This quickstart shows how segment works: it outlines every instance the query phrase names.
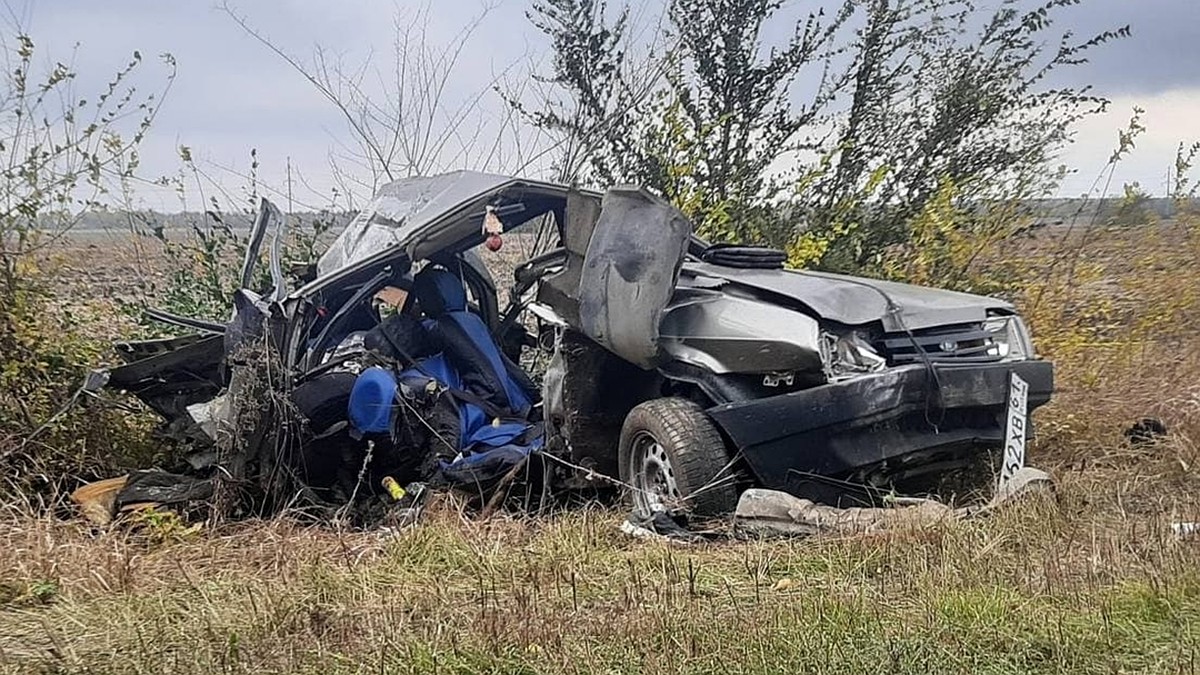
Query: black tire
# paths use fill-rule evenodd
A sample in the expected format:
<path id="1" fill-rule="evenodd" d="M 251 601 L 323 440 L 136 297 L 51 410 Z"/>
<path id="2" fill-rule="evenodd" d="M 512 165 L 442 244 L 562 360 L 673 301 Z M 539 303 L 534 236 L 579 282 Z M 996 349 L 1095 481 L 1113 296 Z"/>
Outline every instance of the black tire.
<path id="1" fill-rule="evenodd" d="M 655 509 L 656 503 L 672 511 L 682 510 L 701 516 L 712 516 L 731 512 L 736 506 L 737 490 L 724 441 L 712 421 L 696 403 L 682 398 L 659 398 L 635 406 L 626 417 L 621 432 L 618 456 L 619 473 L 623 481 L 636 487 L 631 496 L 635 510 L 644 514 Z"/>

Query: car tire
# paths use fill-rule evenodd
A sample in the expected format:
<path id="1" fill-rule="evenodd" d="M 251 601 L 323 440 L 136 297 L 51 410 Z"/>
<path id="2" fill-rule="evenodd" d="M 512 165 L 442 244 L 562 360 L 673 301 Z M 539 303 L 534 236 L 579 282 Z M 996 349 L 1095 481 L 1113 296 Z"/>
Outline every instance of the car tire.
<path id="1" fill-rule="evenodd" d="M 618 462 L 621 478 L 629 486 L 634 510 L 644 515 L 655 510 L 683 511 L 702 516 L 712 516 L 731 512 L 736 505 L 737 489 L 725 444 L 715 425 L 698 404 L 684 398 L 660 398 L 645 402 L 633 408 L 625 419 L 620 436 Z"/>

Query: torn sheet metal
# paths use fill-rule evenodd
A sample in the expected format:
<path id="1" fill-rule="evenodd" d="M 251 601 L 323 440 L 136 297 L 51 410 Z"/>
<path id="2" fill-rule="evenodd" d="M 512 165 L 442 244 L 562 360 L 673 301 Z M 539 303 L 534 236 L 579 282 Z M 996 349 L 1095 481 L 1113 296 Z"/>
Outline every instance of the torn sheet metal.
<path id="1" fill-rule="evenodd" d="M 208 401 L 189 405 L 186 409 L 201 431 L 210 439 L 215 442 L 218 437 L 218 431 L 220 424 L 229 418 L 228 394 L 222 394 Z"/>
<path id="2" fill-rule="evenodd" d="M 914 505 L 889 508 L 839 508 L 802 499 L 780 491 L 760 489 L 749 489 L 740 497 L 734 518 L 735 528 L 742 533 L 756 535 L 810 536 L 821 534 L 859 534 L 906 526 L 926 526 L 955 518 L 955 510 L 944 504 L 930 500 L 921 500 Z"/>
<path id="3" fill-rule="evenodd" d="M 659 329 L 663 312 L 673 293 L 690 235 L 691 225 L 676 208 L 643 190 L 634 188 L 612 188 L 604 195 L 599 218 L 589 244 L 579 285 L 581 327 L 584 333 L 626 361 L 647 369 L 657 366 L 664 358 L 659 345 Z"/>
<path id="4" fill-rule="evenodd" d="M 210 334 L 202 337 L 193 336 L 119 345 L 118 349 L 129 362 L 108 372 L 107 387 L 132 393 L 165 419 L 177 435 L 187 436 L 193 421 L 186 411 L 188 405 L 212 399 L 220 390 L 223 384 L 220 368 L 224 355 L 223 336 L 219 334 Z"/>
<path id="5" fill-rule="evenodd" d="M 263 243 L 270 239 L 269 262 L 269 272 L 273 283 L 268 295 L 271 300 L 280 300 L 286 293 L 286 284 L 282 269 L 282 244 L 286 234 L 286 220 L 277 207 L 264 197 L 260 203 L 260 209 L 256 220 L 251 229 L 241 271 L 241 289 L 252 289 Z"/>

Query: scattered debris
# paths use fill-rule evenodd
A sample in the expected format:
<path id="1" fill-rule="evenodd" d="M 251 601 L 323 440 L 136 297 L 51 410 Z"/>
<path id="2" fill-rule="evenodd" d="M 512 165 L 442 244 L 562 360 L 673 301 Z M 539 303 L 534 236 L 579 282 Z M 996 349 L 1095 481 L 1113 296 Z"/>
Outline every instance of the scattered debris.
<path id="1" fill-rule="evenodd" d="M 221 420 L 227 419 L 229 414 L 228 395 L 223 394 L 208 401 L 187 405 L 186 411 L 204 435 L 213 441 L 218 439 L 218 426 Z"/>
<path id="2" fill-rule="evenodd" d="M 706 537 L 698 533 L 688 530 L 665 510 L 657 510 L 648 515 L 640 515 L 633 513 L 620 525 L 620 531 L 635 538 L 650 539 L 664 539 L 672 542 L 686 545 L 704 542 Z"/>
<path id="3" fill-rule="evenodd" d="M 159 471 L 138 471 L 129 475 L 106 479 L 87 484 L 74 491 L 69 498 L 80 507 L 81 514 L 96 525 L 108 525 L 118 512 L 128 512 L 145 508 L 204 502 L 213 498 L 213 481 Z"/>
<path id="4" fill-rule="evenodd" d="M 1033 494 L 1044 494 L 1054 489 L 1050 475 L 1033 467 L 1023 467 L 1015 472 L 1010 480 L 1003 482 L 991 500 L 983 506 L 975 505 L 957 508 L 929 499 L 896 499 L 892 506 L 843 508 L 814 502 L 779 491 L 750 488 L 741 495 L 734 516 L 734 528 L 740 533 L 761 536 L 810 536 L 824 534 L 850 535 L 889 530 L 926 527 L 950 520 L 981 516 L 1002 506 Z"/>
<path id="5" fill-rule="evenodd" d="M 787 592 L 797 587 L 798 585 L 791 577 L 783 577 L 774 584 L 772 586 L 772 590 L 778 592 Z"/>
<path id="6" fill-rule="evenodd" d="M 1124 431 L 1124 435 L 1132 446 L 1143 446 L 1153 443 L 1167 435 L 1168 430 L 1165 424 L 1159 419 L 1146 417 L 1140 420 Z"/>
<path id="7" fill-rule="evenodd" d="M 1028 495 L 1052 493 L 1054 489 L 1053 478 L 1043 470 L 1025 466 L 1020 468 L 1011 474 L 1007 480 L 1001 481 L 991 501 L 982 508 L 986 509 L 996 507 Z"/>
<path id="8" fill-rule="evenodd" d="M 956 517 L 955 509 L 931 500 L 921 500 L 913 505 L 890 507 L 862 507 L 842 508 L 816 503 L 777 490 L 749 489 L 741 495 L 734 517 L 734 525 L 738 532 L 760 536 L 766 535 L 809 536 L 821 534 L 861 534 L 887 529 L 926 526 Z"/>
<path id="9" fill-rule="evenodd" d="M 411 483 L 405 487 L 400 487 L 393 477 L 388 476 L 383 479 L 382 484 L 388 495 L 394 503 L 392 507 L 386 514 L 380 526 L 383 530 L 398 531 L 417 524 L 424 511 L 428 494 L 427 486 L 421 483 Z"/>
<path id="10" fill-rule="evenodd" d="M 78 506 L 83 517 L 97 525 L 106 525 L 111 522 L 116 511 L 116 495 L 124 486 L 128 478 L 126 475 L 102 480 L 87 484 L 77 489 L 70 495 L 70 499 Z"/>
<path id="11" fill-rule="evenodd" d="M 116 504 L 118 508 L 131 504 L 150 503 L 165 505 L 207 501 L 213 497 L 214 485 L 212 480 L 160 471 L 137 471 L 129 475 L 124 485 L 116 496 Z"/>

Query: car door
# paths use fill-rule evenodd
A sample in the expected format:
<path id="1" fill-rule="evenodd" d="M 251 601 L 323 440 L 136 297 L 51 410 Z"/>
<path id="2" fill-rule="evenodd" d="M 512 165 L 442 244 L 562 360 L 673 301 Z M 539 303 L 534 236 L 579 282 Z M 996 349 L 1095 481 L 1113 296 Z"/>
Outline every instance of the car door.
<path id="1" fill-rule="evenodd" d="M 585 334 L 626 361 L 647 369 L 654 368 L 666 359 L 659 347 L 659 325 L 665 308 L 673 293 L 692 230 L 691 224 L 675 207 L 642 189 L 634 187 L 616 187 L 607 191 L 602 200 L 600 212 L 585 255 L 579 283 L 580 327 Z"/>

